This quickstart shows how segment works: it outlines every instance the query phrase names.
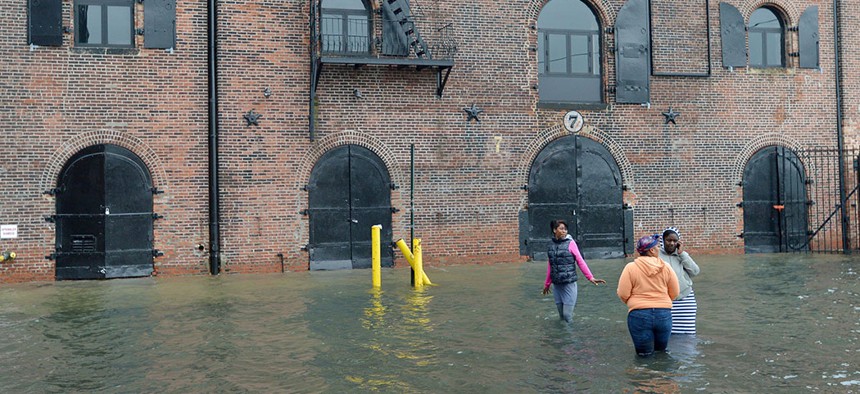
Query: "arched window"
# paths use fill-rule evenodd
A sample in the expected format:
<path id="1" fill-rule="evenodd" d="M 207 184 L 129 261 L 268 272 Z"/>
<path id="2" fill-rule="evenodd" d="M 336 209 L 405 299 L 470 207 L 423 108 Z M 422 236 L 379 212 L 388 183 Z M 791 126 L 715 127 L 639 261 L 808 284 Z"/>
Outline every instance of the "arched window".
<path id="1" fill-rule="evenodd" d="M 548 103 L 603 103 L 600 23 L 595 13 L 587 4 L 580 0 L 552 0 L 544 6 L 538 18 L 538 68 L 540 101 Z"/>
<path id="2" fill-rule="evenodd" d="M 322 52 L 330 54 L 340 54 L 347 55 L 366 54 L 370 52 L 370 27 L 370 13 L 362 0 L 322 0 L 321 38 Z"/>
<path id="3" fill-rule="evenodd" d="M 766 68 L 771 67 L 785 67 L 784 47 L 785 43 L 783 22 L 775 11 L 767 7 L 763 7 L 757 9 L 751 14 L 748 27 L 750 67 Z"/>

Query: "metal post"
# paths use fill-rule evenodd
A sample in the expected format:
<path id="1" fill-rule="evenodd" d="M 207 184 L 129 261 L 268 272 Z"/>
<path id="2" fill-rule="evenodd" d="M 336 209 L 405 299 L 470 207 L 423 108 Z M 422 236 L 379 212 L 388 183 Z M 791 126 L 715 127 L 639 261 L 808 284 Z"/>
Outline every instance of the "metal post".
<path id="1" fill-rule="evenodd" d="M 836 102 L 837 145 L 839 160 L 839 174 L 841 210 L 842 215 L 842 231 L 843 251 L 846 255 L 851 253 L 849 245 L 849 219 L 847 211 L 845 208 L 846 201 L 845 180 L 844 148 L 843 146 L 844 142 L 842 126 L 842 105 L 841 78 L 840 57 L 838 21 L 839 21 L 839 11 L 838 0 L 833 0 L 833 31 L 834 53 L 835 88 Z"/>

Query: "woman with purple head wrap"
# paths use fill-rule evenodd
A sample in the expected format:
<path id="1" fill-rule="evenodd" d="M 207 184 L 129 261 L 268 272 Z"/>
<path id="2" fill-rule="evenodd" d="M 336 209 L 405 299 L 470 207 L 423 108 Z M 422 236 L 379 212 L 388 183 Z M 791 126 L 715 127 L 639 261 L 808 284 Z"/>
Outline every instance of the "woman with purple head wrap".
<path id="1" fill-rule="evenodd" d="M 678 279 L 671 267 L 659 258 L 659 250 L 660 234 L 641 237 L 637 242 L 636 249 L 640 256 L 626 265 L 619 279 L 617 295 L 628 307 L 627 324 L 637 355 L 642 356 L 650 356 L 656 351 L 665 351 L 671 334 L 672 320 L 671 309 L 673 300 L 679 293 Z"/>

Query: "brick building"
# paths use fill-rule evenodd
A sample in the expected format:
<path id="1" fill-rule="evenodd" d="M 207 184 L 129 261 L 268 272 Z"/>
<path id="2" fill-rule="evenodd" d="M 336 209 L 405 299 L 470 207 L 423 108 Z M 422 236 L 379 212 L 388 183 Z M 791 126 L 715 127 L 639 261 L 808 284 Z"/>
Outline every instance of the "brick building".
<path id="1" fill-rule="evenodd" d="M 17 259 L 0 263 L 0 282 L 115 277 L 346 268 L 368 266 L 370 225 L 383 223 L 383 242 L 414 236 L 422 238 L 427 263 L 490 263 L 542 257 L 549 218 L 565 217 L 588 258 L 629 255 L 633 238 L 672 225 L 681 228 L 688 249 L 733 253 L 792 250 L 826 212 L 811 214 L 808 201 L 838 195 L 839 183 L 808 160 L 803 151 L 838 148 L 837 99 L 841 99 L 845 147 L 860 143 L 858 67 L 850 61 L 859 47 L 860 1 L 839 0 L 839 53 L 834 44 L 834 1 L 521 0 L 456 2 L 429 0 L 220 1 L 214 14 L 206 0 L 0 0 L 0 129 L 6 153 L 0 155 L 0 223 L 6 230 L 0 249 L 17 251 Z M 837 97 L 836 54 L 842 64 L 841 94 Z M 383 247 L 386 265 L 396 256 Z"/>

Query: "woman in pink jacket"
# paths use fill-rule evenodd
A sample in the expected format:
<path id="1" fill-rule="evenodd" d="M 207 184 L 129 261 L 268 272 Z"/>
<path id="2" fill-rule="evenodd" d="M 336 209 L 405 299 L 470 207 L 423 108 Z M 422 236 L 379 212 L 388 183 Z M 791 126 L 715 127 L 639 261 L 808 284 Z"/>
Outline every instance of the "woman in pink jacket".
<path id="1" fill-rule="evenodd" d="M 617 295 L 628 307 L 627 325 L 638 356 L 650 356 L 656 351 L 665 351 L 671 334 L 672 322 L 671 308 L 673 299 L 679 295 L 679 284 L 677 276 L 671 267 L 659 258 L 659 234 L 643 237 L 638 240 L 636 249 L 640 256 L 626 265 L 619 279 L 617 291 Z"/>

